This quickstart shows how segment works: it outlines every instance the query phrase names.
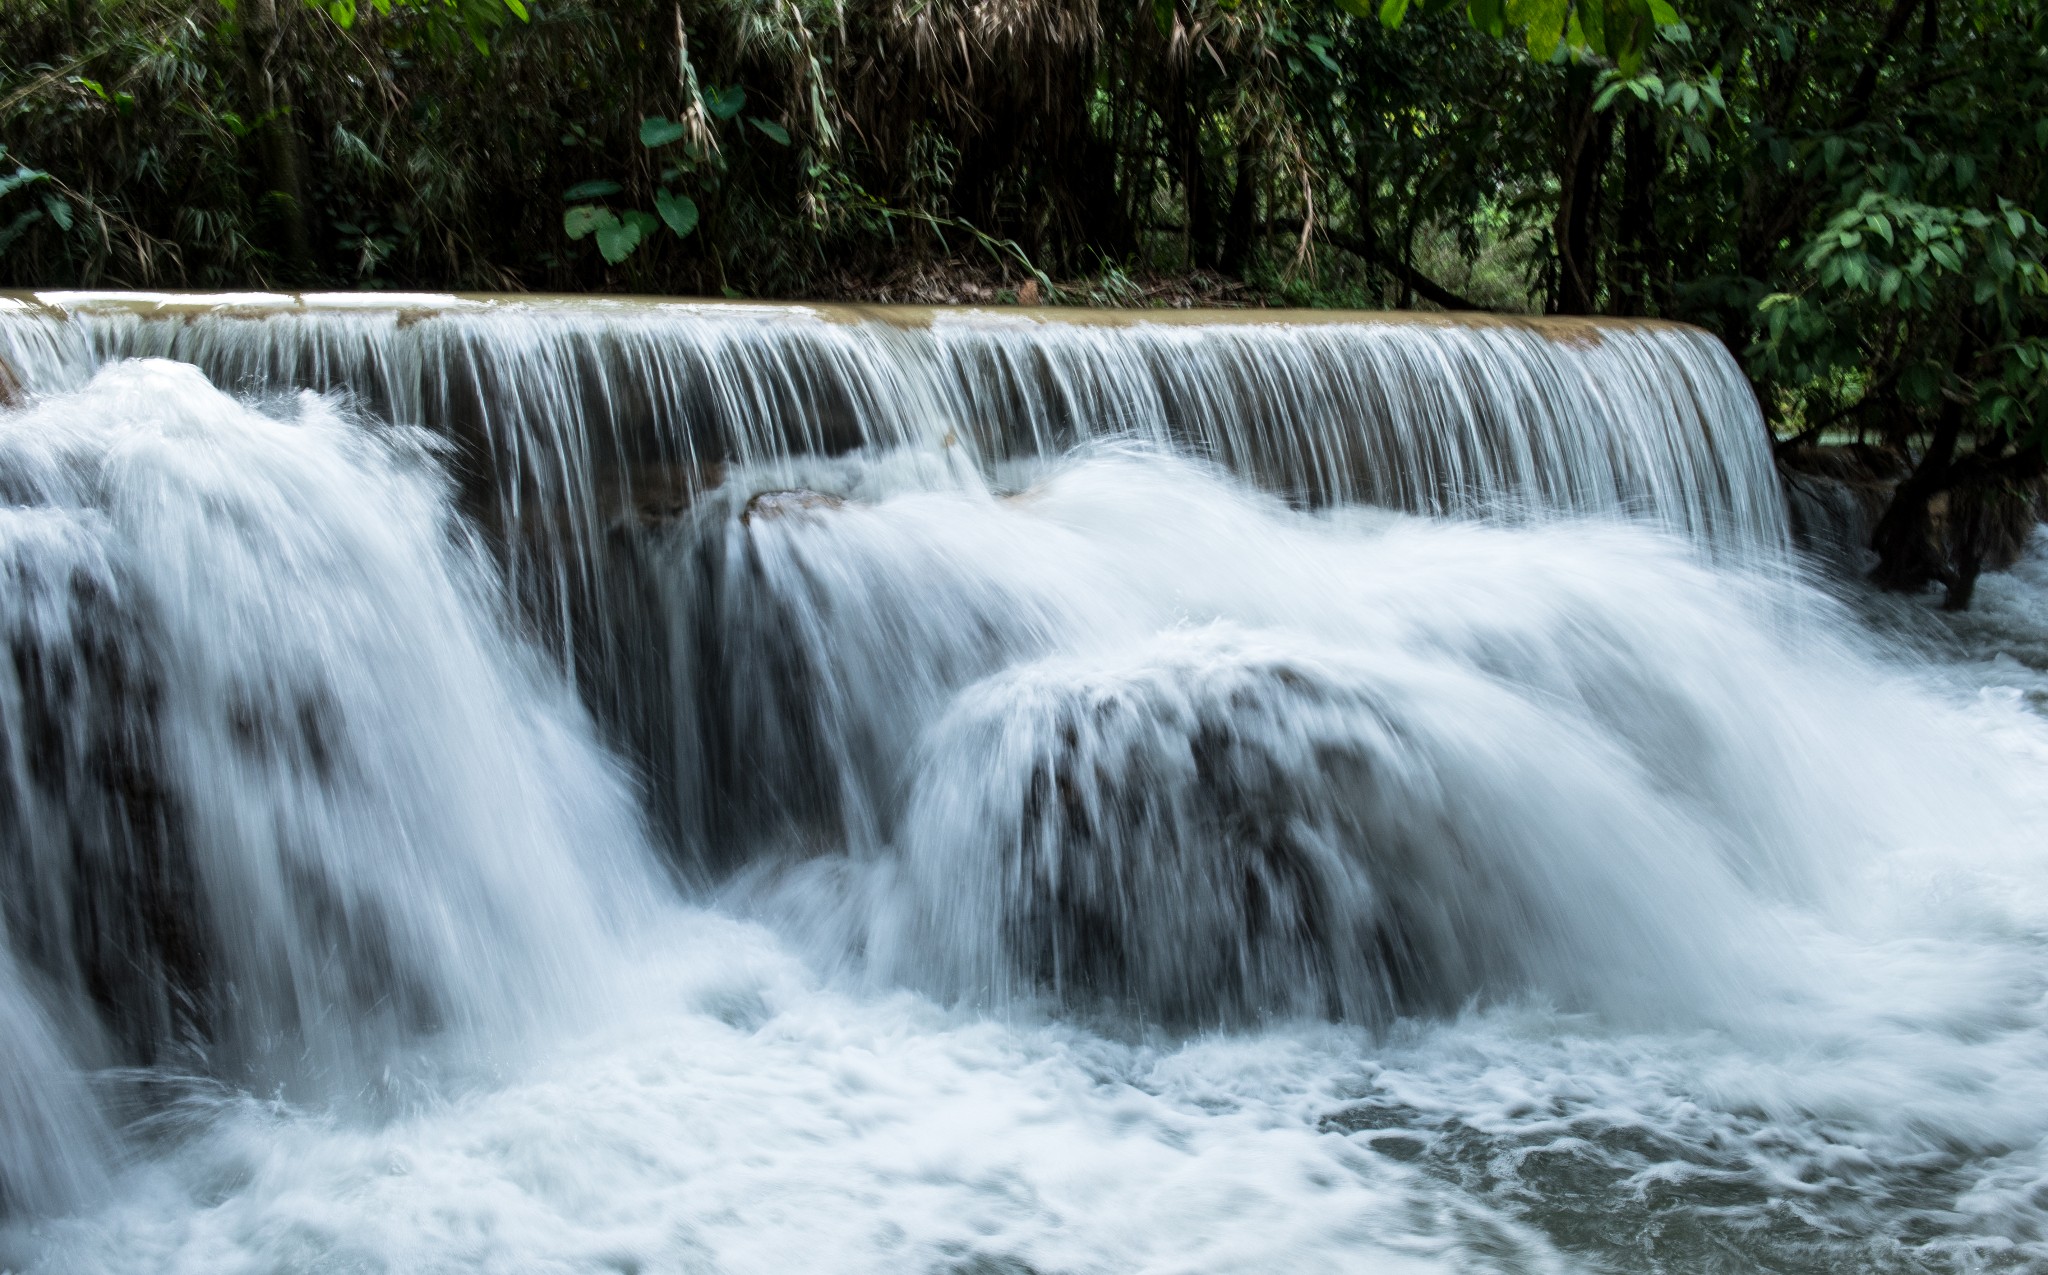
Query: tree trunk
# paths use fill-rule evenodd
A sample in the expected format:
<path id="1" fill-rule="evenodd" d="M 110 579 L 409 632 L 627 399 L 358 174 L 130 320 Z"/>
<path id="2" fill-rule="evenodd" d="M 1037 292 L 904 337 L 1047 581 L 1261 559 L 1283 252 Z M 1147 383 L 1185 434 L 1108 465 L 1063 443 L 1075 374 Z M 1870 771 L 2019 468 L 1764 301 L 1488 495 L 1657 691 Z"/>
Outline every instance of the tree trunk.
<path id="1" fill-rule="evenodd" d="M 1175 148 L 1179 162 L 1187 207 L 1190 265 L 1197 268 L 1213 268 L 1217 265 L 1220 218 L 1209 188 L 1202 143 L 1201 119 L 1191 99 L 1196 89 L 1189 83 L 1183 91 Z"/>
<path id="2" fill-rule="evenodd" d="M 1950 487 L 1956 470 L 1956 452 L 1965 422 L 1965 406 L 1958 397 L 1945 397 L 1930 443 L 1913 470 L 1895 491 L 1873 534 L 1871 546 L 1880 559 L 1870 575 L 1873 582 L 1888 590 L 1915 591 L 1938 579 L 1955 584 L 1956 576 L 1946 553 L 1935 541 L 1931 501 Z M 1966 329 L 1959 341 L 1952 365 L 1955 376 L 1966 374 L 1976 355 L 1976 340 Z"/>
<path id="3" fill-rule="evenodd" d="M 1653 264 L 1658 254 L 1654 216 L 1654 192 L 1665 162 L 1658 141 L 1655 115 L 1645 106 L 1630 111 L 1623 125 L 1623 191 L 1619 217 L 1619 239 L 1622 252 L 1622 267 L 1617 276 L 1615 307 L 1619 313 L 1641 315 L 1649 313 L 1653 286 Z"/>
<path id="4" fill-rule="evenodd" d="M 1570 70 L 1563 108 L 1566 125 L 1558 172 L 1560 191 L 1554 230 L 1558 259 L 1558 312 L 1566 314 L 1595 314 L 1599 298 L 1597 242 L 1601 181 L 1611 149 L 1612 114 L 1592 111 L 1594 79 L 1590 68 L 1577 67 Z"/>
<path id="5" fill-rule="evenodd" d="M 1223 239 L 1219 265 L 1222 273 L 1242 278 L 1257 228 L 1256 184 L 1258 167 L 1252 135 L 1248 133 L 1239 138 L 1235 151 L 1235 169 L 1233 190 L 1223 229 Z"/>
<path id="6" fill-rule="evenodd" d="M 253 109 L 253 137 L 260 149 L 262 189 L 260 212 L 271 220 L 290 283 L 311 282 L 314 276 L 312 239 L 309 227 L 299 143 L 288 87 L 275 68 L 280 31 L 276 0 L 246 0 L 243 9 L 243 57 L 249 100 Z"/>

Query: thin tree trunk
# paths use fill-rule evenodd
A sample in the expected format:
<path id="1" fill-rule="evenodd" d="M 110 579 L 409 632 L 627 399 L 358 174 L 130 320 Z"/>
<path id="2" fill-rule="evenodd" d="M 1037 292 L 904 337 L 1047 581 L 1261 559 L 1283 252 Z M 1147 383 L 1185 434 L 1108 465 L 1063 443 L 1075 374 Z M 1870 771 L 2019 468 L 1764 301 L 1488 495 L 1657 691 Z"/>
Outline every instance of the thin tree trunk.
<path id="1" fill-rule="evenodd" d="M 1930 443 L 1910 475 L 1898 487 L 1872 535 L 1872 548 L 1880 559 L 1870 575 L 1873 582 L 1888 590 L 1914 591 L 1935 580 L 1952 580 L 1953 572 L 1945 554 L 1933 542 L 1932 499 L 1949 487 L 1956 470 L 1956 452 L 1965 424 L 1965 405 L 1958 397 L 1945 397 Z M 1960 337 L 1951 367 L 1957 377 L 1966 374 L 1975 358 L 1978 343 L 1967 328 Z"/>
<path id="2" fill-rule="evenodd" d="M 1653 282 L 1653 263 L 1658 255 L 1654 217 L 1654 191 L 1665 162 L 1658 141 L 1655 115 L 1645 106 L 1631 111 L 1623 124 L 1623 193 L 1619 216 L 1619 239 L 1622 252 L 1622 267 L 1617 276 L 1616 307 L 1622 313 L 1640 315 L 1649 313 Z"/>
<path id="3" fill-rule="evenodd" d="M 280 32 L 276 0 L 245 0 L 243 12 L 243 57 L 249 97 L 255 112 L 255 139 L 261 151 L 262 212 L 274 222 L 283 259 L 292 282 L 310 282 L 313 277 L 313 253 L 300 154 L 289 89 L 277 71 L 275 58 Z"/>
<path id="4" fill-rule="evenodd" d="M 1590 314 L 1596 312 L 1599 296 L 1597 237 L 1601 181 L 1611 148 L 1612 114 L 1593 112 L 1593 81 L 1590 69 L 1572 68 L 1565 98 L 1566 133 L 1558 171 L 1560 186 L 1559 205 L 1554 224 L 1559 270 L 1558 311 L 1567 314 Z"/>
<path id="5" fill-rule="evenodd" d="M 1196 90 L 1191 82 L 1184 86 L 1176 134 L 1176 149 L 1187 206 L 1189 264 L 1198 268 L 1213 268 L 1217 265 L 1220 219 L 1209 186 L 1202 144 L 1202 133 L 1200 116 L 1191 100 Z"/>
<path id="6" fill-rule="evenodd" d="M 1223 229 L 1223 241 L 1219 267 L 1224 274 L 1241 277 L 1248 262 L 1252 243 L 1257 230 L 1257 210 L 1256 187 L 1258 168 L 1253 134 L 1247 133 L 1239 137 L 1234 156 L 1235 173 L 1232 194 Z"/>

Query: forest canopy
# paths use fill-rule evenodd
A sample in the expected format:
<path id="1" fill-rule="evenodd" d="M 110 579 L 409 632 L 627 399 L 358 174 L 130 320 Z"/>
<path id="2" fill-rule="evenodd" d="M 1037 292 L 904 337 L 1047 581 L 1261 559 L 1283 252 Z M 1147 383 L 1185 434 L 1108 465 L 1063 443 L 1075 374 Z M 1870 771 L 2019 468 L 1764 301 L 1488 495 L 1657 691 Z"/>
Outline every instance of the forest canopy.
<path id="1" fill-rule="evenodd" d="M 1468 0 L 319 0 L 12 0 L 0 8 L 0 286 L 437 288 L 927 300 L 1330 305 L 1656 316 L 1705 325 L 1737 354 L 1787 452 L 1824 440 L 1865 443 L 1911 472 L 1877 536 L 1883 582 L 1908 588 L 1957 574 L 1956 552 L 1927 546 L 1930 501 L 1993 511 L 2042 475 L 2048 377 L 2048 6 L 2026 0 Z"/>

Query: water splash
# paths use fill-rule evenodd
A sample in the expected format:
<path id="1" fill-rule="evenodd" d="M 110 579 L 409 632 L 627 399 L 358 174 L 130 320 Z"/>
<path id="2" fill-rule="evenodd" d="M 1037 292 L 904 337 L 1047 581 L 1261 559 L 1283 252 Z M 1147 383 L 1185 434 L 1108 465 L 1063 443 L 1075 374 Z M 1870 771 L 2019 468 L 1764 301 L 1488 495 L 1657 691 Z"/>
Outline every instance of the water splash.
<path id="1" fill-rule="evenodd" d="M 141 318 L 77 300 L 0 317 L 36 403 L 0 420 L 1 811 L 7 960 L 0 963 L 0 1196 L 45 1218 L 0 1226 L 0 1265 L 54 1272 L 378 1269 L 1005 1271 L 2023 1269 L 2043 1261 L 2048 1171 L 2048 906 L 2038 845 L 2048 741 L 2017 673 L 1916 665 L 1784 571 L 1775 478 L 1725 353 L 1683 330 L 1344 325 L 1069 327 L 994 319 L 406 299 L 396 311 L 251 297 L 186 320 L 175 298 Z M 1987 581 L 2002 654 L 2037 609 L 2024 572 Z M 682 870 L 685 904 L 662 878 L 642 815 Z M 639 782 L 596 745 L 595 715 Z M 362 1103 L 410 1084 L 425 1101 Z"/>
<path id="2" fill-rule="evenodd" d="M 580 712 L 496 626 L 501 606 L 474 538 L 450 517 L 443 481 L 418 437 L 363 429 L 310 399 L 278 419 L 233 403 L 189 366 L 143 360 L 111 366 L 79 391 L 0 418 L 0 565 L 9 584 L 0 611 L 10 657 L 0 668 L 0 810 L 8 852 L 0 864 L 7 932 L 23 969 L 6 992 L 19 1047 L 36 1049 L 35 1003 L 52 1004 L 75 1061 L 201 1072 L 257 1092 L 328 1098 L 394 1082 L 438 1040 L 454 1051 L 496 1049 L 590 990 L 590 971 L 644 903 L 644 848 L 621 781 L 584 740 Z M 67 1106 L 53 1089 L 40 1106 Z"/>

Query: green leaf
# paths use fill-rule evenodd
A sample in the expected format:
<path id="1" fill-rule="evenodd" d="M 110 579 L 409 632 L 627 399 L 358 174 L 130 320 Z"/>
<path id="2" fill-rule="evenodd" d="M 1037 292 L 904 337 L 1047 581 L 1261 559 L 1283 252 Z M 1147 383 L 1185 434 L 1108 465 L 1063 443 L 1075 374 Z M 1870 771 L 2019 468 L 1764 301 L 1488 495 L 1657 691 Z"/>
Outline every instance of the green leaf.
<path id="1" fill-rule="evenodd" d="M 677 196 L 665 189 L 656 194 L 655 203 L 657 212 L 678 238 L 687 237 L 695 228 L 699 219 L 699 211 L 693 200 L 686 196 Z"/>
<path id="2" fill-rule="evenodd" d="M 1379 19 L 1383 26 L 1392 29 L 1398 29 L 1404 19 L 1409 6 L 1409 0 L 1382 0 L 1378 12 Z"/>
<path id="3" fill-rule="evenodd" d="M 619 224 L 617 217 L 608 210 L 587 205 L 568 208 L 563 217 L 564 229 L 572 240 L 579 240 L 602 229 Z"/>
<path id="4" fill-rule="evenodd" d="M 1602 0 L 1591 0 L 1587 3 L 1576 4 L 1572 15 L 1579 29 L 1579 35 L 1573 42 L 1575 46 L 1590 48 L 1597 53 L 1608 56 L 1611 52 L 1605 20 L 1606 16 L 1605 6 Z"/>
<path id="5" fill-rule="evenodd" d="M 1352 16 L 1358 18 L 1369 18 L 1375 16 L 1376 8 L 1369 0 L 1336 0 L 1338 7 Z M 1156 0 L 1154 9 L 1164 15 L 1161 19 L 1161 30 L 1166 31 L 1171 30 L 1172 5 L 1166 0 Z"/>
<path id="6" fill-rule="evenodd" d="M 49 174 L 44 171 L 23 166 L 10 176 L 0 177 L 0 196 L 5 196 L 14 190 L 48 178 Z"/>
<path id="7" fill-rule="evenodd" d="M 1490 36 L 1497 38 L 1505 34 L 1505 0 L 1468 0 L 1467 12 L 1469 21 L 1477 29 Z"/>
<path id="8" fill-rule="evenodd" d="M 73 213 L 69 203 L 59 195 L 51 194 L 44 197 L 44 206 L 52 220 L 64 231 L 68 232 L 73 227 Z"/>
<path id="9" fill-rule="evenodd" d="M 1648 0 L 1648 8 L 1653 20 L 1660 26 L 1672 26 L 1680 24 L 1681 19 L 1674 7 L 1665 0 Z"/>
<path id="10" fill-rule="evenodd" d="M 503 0 L 504 7 L 516 17 L 521 23 L 530 21 L 529 13 L 522 0 Z"/>
<path id="11" fill-rule="evenodd" d="M 4 227 L 0 229 L 0 254 L 4 254 L 14 241 L 35 224 L 43 220 L 45 215 L 42 209 L 31 209 L 20 214 Z"/>
<path id="12" fill-rule="evenodd" d="M 608 263 L 615 265 L 621 262 L 639 246 L 646 232 L 656 223 L 654 218 L 643 212 L 628 212 L 624 220 L 612 219 L 612 224 L 598 227 L 594 235 L 601 254 Z"/>
<path id="13" fill-rule="evenodd" d="M 566 201 L 577 201 L 602 198 L 622 192 L 623 187 L 615 181 L 598 179 L 577 184 L 564 192 L 562 197 Z"/>
<path id="14" fill-rule="evenodd" d="M 748 123 L 777 143 L 786 146 L 790 144 L 791 138 L 787 131 L 778 124 L 759 117 L 748 117 Z"/>
<path id="15" fill-rule="evenodd" d="M 682 123 L 670 121 L 662 116 L 644 118 L 640 124 L 639 139 L 644 148 L 653 149 L 678 141 L 686 135 L 687 129 Z"/>
<path id="16" fill-rule="evenodd" d="M 714 117 L 720 120 L 730 120 L 742 110 L 746 101 L 746 93 L 743 87 L 735 85 L 725 89 L 709 88 L 703 92 L 702 97 L 706 110 Z"/>
<path id="17" fill-rule="evenodd" d="M 1563 39 L 1570 12 L 1570 0 L 1531 0 L 1522 7 L 1528 12 L 1527 47 L 1533 57 L 1547 62 L 1556 54 Z"/>

